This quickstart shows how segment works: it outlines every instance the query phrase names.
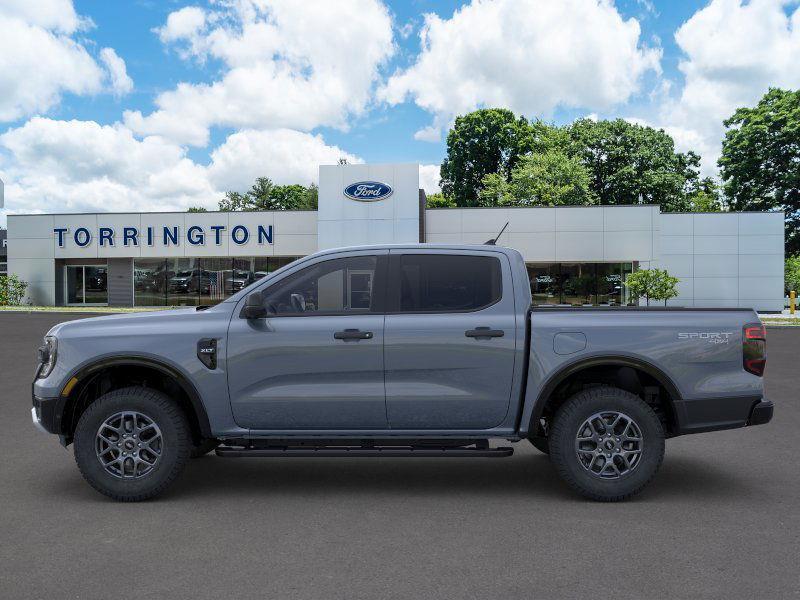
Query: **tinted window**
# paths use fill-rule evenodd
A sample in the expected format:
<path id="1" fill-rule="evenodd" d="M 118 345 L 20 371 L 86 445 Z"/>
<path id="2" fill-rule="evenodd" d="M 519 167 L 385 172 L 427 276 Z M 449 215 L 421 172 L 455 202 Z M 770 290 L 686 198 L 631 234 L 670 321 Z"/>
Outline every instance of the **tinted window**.
<path id="1" fill-rule="evenodd" d="M 377 258 L 372 256 L 337 259 L 321 262 L 300 271 L 267 288 L 264 293 L 265 305 L 274 315 L 324 314 L 354 314 L 370 312 L 373 304 L 373 291 Z"/>
<path id="2" fill-rule="evenodd" d="M 400 260 L 400 310 L 404 312 L 438 312 L 478 310 L 499 301 L 502 293 L 500 263 L 497 258 L 484 256 L 450 255 L 431 255 L 403 255 Z"/>

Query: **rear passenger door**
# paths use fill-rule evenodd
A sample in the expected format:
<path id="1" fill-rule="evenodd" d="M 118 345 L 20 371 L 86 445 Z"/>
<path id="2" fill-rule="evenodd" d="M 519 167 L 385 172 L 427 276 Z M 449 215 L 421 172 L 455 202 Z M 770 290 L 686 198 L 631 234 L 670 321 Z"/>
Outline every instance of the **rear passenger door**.
<path id="1" fill-rule="evenodd" d="M 504 254 L 475 251 L 466 254 L 427 249 L 423 251 L 391 250 L 389 265 L 390 271 L 384 339 L 385 380 L 387 413 L 390 428 L 397 430 L 443 429 L 490 429 L 503 421 L 509 406 L 515 358 L 515 310 L 509 261 Z"/>

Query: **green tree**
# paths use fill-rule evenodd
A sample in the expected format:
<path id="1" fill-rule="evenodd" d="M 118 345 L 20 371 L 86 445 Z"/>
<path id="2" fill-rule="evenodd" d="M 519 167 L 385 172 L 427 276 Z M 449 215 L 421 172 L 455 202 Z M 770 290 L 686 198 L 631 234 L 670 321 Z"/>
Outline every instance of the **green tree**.
<path id="1" fill-rule="evenodd" d="M 272 194 L 275 187 L 272 181 L 266 177 L 257 177 L 250 190 L 245 194 L 246 200 L 246 206 L 243 210 L 257 211 L 262 210 L 272 210 Z"/>
<path id="2" fill-rule="evenodd" d="M 578 158 L 568 156 L 557 150 L 552 150 L 542 153 L 532 153 L 521 158 L 513 171 L 505 204 L 513 206 L 547 206 L 570 205 L 588 205 L 594 202 L 590 189 L 590 177 L 587 170 Z"/>
<path id="3" fill-rule="evenodd" d="M 508 205 L 512 203 L 511 192 L 510 190 L 511 186 L 504 176 L 499 173 L 489 173 L 483 177 L 477 203 L 477 205 L 487 207 Z"/>
<path id="4" fill-rule="evenodd" d="M 732 210 L 782 210 L 786 213 L 785 232 L 786 254 L 800 253 L 800 91 L 789 91 L 771 88 L 753 108 L 740 108 L 724 123 L 727 130 L 722 145 L 722 153 L 718 163 L 726 193 Z"/>
<path id="5" fill-rule="evenodd" d="M 786 257 L 785 263 L 785 291 L 788 295 L 789 291 L 794 291 L 800 295 L 800 255 Z"/>
<path id="6" fill-rule="evenodd" d="M 444 196 L 441 192 L 432 194 L 426 196 L 426 204 L 427 208 L 447 208 L 456 206 L 455 202 L 451 198 Z"/>
<path id="7" fill-rule="evenodd" d="M 650 300 L 663 300 L 666 307 L 668 299 L 678 296 L 677 286 L 679 279 L 669 275 L 667 271 L 655 268 L 651 269 L 641 269 L 627 276 L 626 280 L 624 284 L 628 289 L 632 297 L 637 300 L 645 297 L 647 306 L 650 306 Z"/>
<path id="8" fill-rule="evenodd" d="M 631 123 L 622 119 L 597 121 L 586 119 L 579 119 L 567 127 L 570 138 L 570 154 L 579 157 L 588 170 L 591 179 L 590 188 L 601 205 L 614 205 L 638 203 L 640 196 L 643 203 L 660 205 L 665 212 L 690 210 L 686 192 L 695 186 L 698 178 L 700 157 L 693 152 L 681 153 L 675 151 L 674 140 L 664 131 Z"/>
<path id="9" fill-rule="evenodd" d="M 296 184 L 275 186 L 272 189 L 269 196 L 269 210 L 303 210 L 307 205 L 308 195 L 308 190 L 304 186 Z"/>
<path id="10" fill-rule="evenodd" d="M 441 186 L 444 195 L 454 200 L 457 206 L 477 206 L 483 178 L 490 173 L 500 173 L 508 181 L 519 156 L 533 150 L 538 132 L 524 117 L 516 117 L 511 110 L 491 108 L 478 110 L 456 118 L 455 123 L 447 137 L 447 154 L 440 168 Z"/>
<path id="11" fill-rule="evenodd" d="M 303 209 L 306 210 L 318 210 L 318 187 L 315 183 L 311 183 L 309 187 L 305 190 L 305 201 Z"/>
<path id="12" fill-rule="evenodd" d="M 258 177 L 250 190 L 244 194 L 234 191 L 226 192 L 225 198 L 219 202 L 219 211 L 259 211 L 282 210 L 317 210 L 318 202 L 318 186 L 312 183 L 308 188 L 298 184 L 282 185 L 275 185 L 268 177 Z"/>
<path id="13" fill-rule="evenodd" d="M 189 207 L 188 210 L 189 213 L 203 213 L 208 212 L 206 208 L 202 207 Z"/>
<path id="14" fill-rule="evenodd" d="M 0 305 L 7 306 L 17 306 L 21 305 L 23 299 L 28 286 L 27 282 L 21 280 L 17 275 L 13 273 L 9 275 L 0 275 Z"/>
<path id="15" fill-rule="evenodd" d="M 249 199 L 248 195 L 233 191 L 227 191 L 224 199 L 219 201 L 219 210 L 227 212 L 232 211 L 236 211 L 255 210 L 250 208 Z"/>
<path id="16" fill-rule="evenodd" d="M 694 188 L 689 191 L 687 198 L 689 206 L 688 210 L 695 212 L 722 212 L 728 210 L 723 199 L 719 185 L 709 176 L 698 181 Z"/>

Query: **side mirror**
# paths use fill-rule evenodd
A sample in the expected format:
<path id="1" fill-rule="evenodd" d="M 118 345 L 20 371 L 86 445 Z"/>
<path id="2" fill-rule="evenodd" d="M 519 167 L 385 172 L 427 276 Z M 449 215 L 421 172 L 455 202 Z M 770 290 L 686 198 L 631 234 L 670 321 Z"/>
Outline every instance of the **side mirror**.
<path id="1" fill-rule="evenodd" d="M 263 295 L 259 292 L 253 292 L 247 296 L 245 303 L 241 311 L 240 316 L 241 318 L 250 319 L 257 319 L 264 318 L 269 314 L 263 304 Z"/>

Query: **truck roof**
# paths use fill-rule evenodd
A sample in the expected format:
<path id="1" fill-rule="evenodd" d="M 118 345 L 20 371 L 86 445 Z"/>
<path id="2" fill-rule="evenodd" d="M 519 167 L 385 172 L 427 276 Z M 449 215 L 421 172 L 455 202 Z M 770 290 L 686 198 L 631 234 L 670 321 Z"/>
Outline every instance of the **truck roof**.
<path id="1" fill-rule="evenodd" d="M 352 246 L 333 248 L 319 251 L 309 256 L 316 256 L 339 253 L 354 250 L 362 251 L 367 250 L 406 249 L 421 249 L 467 251 L 489 251 L 512 255 L 522 255 L 515 249 L 503 246 L 484 244 L 448 244 L 426 243 L 396 243 L 394 244 L 384 244 Z"/>

